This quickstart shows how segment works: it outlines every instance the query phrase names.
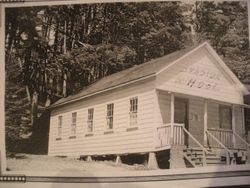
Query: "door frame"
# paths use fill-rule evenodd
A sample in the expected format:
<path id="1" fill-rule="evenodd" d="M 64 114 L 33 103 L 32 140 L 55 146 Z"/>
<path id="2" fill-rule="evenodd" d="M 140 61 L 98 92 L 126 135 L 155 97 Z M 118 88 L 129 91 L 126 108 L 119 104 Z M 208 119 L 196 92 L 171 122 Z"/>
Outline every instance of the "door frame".
<path id="1" fill-rule="evenodd" d="M 189 99 L 184 97 L 175 96 L 174 105 L 175 108 L 176 106 L 176 101 L 180 101 L 185 103 L 185 120 L 184 125 L 185 129 L 189 131 Z M 184 144 L 188 146 L 189 142 L 188 141 L 188 136 L 185 136 L 184 134 Z M 175 120 L 175 115 L 174 118 L 174 123 L 176 123 Z M 174 115 L 176 114 L 174 111 Z"/>

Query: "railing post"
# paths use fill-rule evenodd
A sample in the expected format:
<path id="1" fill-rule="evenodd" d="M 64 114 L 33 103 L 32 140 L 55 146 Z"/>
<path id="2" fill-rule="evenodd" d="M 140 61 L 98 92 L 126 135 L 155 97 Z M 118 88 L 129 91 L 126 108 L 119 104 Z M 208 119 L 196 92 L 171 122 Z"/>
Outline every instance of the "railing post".
<path id="1" fill-rule="evenodd" d="M 236 140 L 234 132 L 235 134 L 235 126 L 236 128 L 235 121 L 235 105 L 232 105 L 232 124 L 233 138 L 232 137 L 233 141 L 232 139 L 233 144 L 233 148 L 237 147 L 236 146 Z"/>
<path id="2" fill-rule="evenodd" d="M 250 164 L 250 150 L 248 144 L 247 147 L 247 163 Z"/>
<path id="3" fill-rule="evenodd" d="M 174 99 L 175 101 L 174 94 L 173 93 L 169 94 L 171 95 L 171 132 L 170 130 L 171 133 L 170 138 L 171 144 L 174 144 Z"/>
<path id="4" fill-rule="evenodd" d="M 208 142 L 207 141 L 207 133 L 206 135 L 207 129 L 208 116 L 207 113 L 207 99 L 205 99 L 204 104 L 204 144 L 206 147 Z"/>
<path id="5" fill-rule="evenodd" d="M 207 162 L 206 164 L 206 153 L 204 149 L 203 152 L 203 166 L 206 166 Z"/>
<path id="6" fill-rule="evenodd" d="M 226 164 L 229 165 L 230 165 L 230 156 L 229 152 L 226 152 Z"/>

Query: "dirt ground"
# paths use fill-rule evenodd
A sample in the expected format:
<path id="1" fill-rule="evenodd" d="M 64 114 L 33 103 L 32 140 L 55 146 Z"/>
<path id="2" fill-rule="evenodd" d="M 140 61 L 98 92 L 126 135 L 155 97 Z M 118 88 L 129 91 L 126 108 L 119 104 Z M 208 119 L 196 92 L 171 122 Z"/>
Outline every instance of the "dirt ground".
<path id="1" fill-rule="evenodd" d="M 70 170 L 89 171 L 101 171 L 104 169 L 108 171 L 116 171 L 120 172 L 121 171 L 142 170 L 146 170 L 146 167 L 143 165 L 136 165 L 138 164 L 132 165 L 120 164 L 116 165 L 114 161 L 93 161 L 89 162 L 82 160 L 81 160 L 74 158 L 64 157 L 66 158 L 58 157 L 53 157 L 45 155 L 36 155 L 24 154 L 20 154 L 12 158 L 7 158 L 7 170 L 10 171 L 54 171 L 70 169 Z"/>

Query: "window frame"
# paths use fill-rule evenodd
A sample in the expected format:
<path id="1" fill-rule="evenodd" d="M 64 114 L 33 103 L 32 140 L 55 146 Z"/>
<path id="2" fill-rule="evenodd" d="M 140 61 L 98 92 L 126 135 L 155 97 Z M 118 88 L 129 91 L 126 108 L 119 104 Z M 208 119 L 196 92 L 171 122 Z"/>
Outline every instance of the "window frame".
<path id="1" fill-rule="evenodd" d="M 113 130 L 114 128 L 114 103 L 110 103 L 106 105 L 106 111 L 107 109 L 106 118 L 106 130 Z"/>
<path id="2" fill-rule="evenodd" d="M 71 130 L 70 135 L 74 137 L 76 136 L 76 132 L 77 120 L 77 112 L 72 112 L 71 117 Z M 74 116 L 75 113 L 75 118 Z"/>
<path id="3" fill-rule="evenodd" d="M 59 115 L 57 121 L 58 119 L 58 125 L 57 134 L 57 138 L 61 138 L 62 136 L 62 130 L 63 120 L 63 116 L 61 115 Z"/>
<path id="4" fill-rule="evenodd" d="M 138 124 L 138 105 L 139 107 L 138 103 L 139 105 L 138 101 L 139 101 L 137 96 L 135 97 L 133 97 L 129 99 L 129 119 L 128 117 L 129 121 L 129 127 L 136 127 Z"/>
<path id="5" fill-rule="evenodd" d="M 94 108 L 88 108 L 87 113 L 87 123 L 86 132 L 89 133 L 93 133 L 94 129 L 93 130 L 94 124 Z M 91 130 L 88 128 L 90 128 L 89 125 L 90 123 L 91 125 Z"/>

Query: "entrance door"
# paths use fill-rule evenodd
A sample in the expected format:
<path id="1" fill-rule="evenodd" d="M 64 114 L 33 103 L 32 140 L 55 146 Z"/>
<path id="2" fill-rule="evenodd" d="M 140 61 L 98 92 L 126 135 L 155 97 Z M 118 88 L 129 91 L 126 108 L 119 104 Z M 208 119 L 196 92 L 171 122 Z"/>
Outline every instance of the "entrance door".
<path id="1" fill-rule="evenodd" d="M 175 98 L 174 111 L 174 121 L 175 123 L 179 123 L 184 124 L 186 129 L 189 130 L 188 119 L 188 100 L 183 98 Z M 186 136 L 183 138 L 185 139 L 184 142 L 185 145 L 188 145 L 188 137 Z"/>

